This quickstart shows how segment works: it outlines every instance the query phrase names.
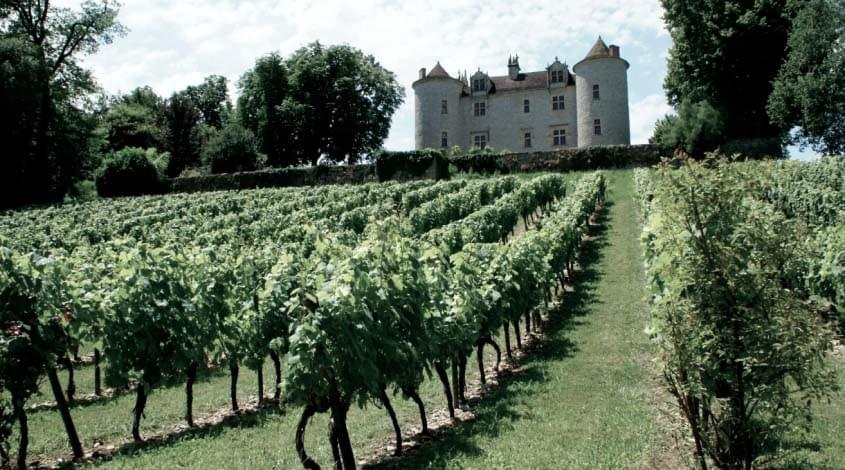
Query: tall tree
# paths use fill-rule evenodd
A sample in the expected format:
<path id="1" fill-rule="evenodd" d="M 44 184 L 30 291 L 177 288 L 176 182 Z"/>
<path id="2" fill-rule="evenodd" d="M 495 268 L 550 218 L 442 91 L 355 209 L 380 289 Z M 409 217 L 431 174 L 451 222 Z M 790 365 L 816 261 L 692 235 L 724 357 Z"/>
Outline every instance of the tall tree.
<path id="1" fill-rule="evenodd" d="M 664 85 L 671 104 L 710 102 L 724 115 L 726 138 L 781 137 L 786 129 L 771 123 L 766 112 L 766 104 L 772 89 L 772 83 L 783 61 L 791 19 L 785 9 L 788 0 L 660 0 L 666 12 L 664 18 L 673 41 Z"/>
<path id="2" fill-rule="evenodd" d="M 389 131 L 392 116 L 404 100 L 404 91 L 393 73 L 383 68 L 372 56 L 346 45 L 324 47 L 317 41 L 295 52 L 287 62 L 291 97 L 299 106 L 288 106 L 286 120 L 298 123 L 297 147 L 300 151 L 299 159 L 314 165 L 323 154 L 331 160 L 354 162 L 364 155 L 380 148 Z"/>
<path id="3" fill-rule="evenodd" d="M 811 146 L 814 150 L 827 154 L 845 154 L 845 1 L 840 0 L 789 1 L 788 11 L 795 16 L 789 35 L 787 57 L 774 83 L 774 89 L 768 101 L 768 112 L 773 122 L 784 129 L 797 128 L 792 138 L 793 142 Z"/>
<path id="4" fill-rule="evenodd" d="M 207 125 L 220 130 L 223 126 L 225 117 L 231 110 L 231 103 L 229 99 L 227 81 L 225 77 L 217 75 L 212 75 L 205 78 L 202 84 L 195 86 L 189 86 L 185 92 L 190 98 L 201 114 L 202 122 Z"/>
<path id="5" fill-rule="evenodd" d="M 243 126 L 258 137 L 260 151 L 267 156 L 267 165 L 275 167 L 295 165 L 297 155 L 292 144 L 295 140 L 295 121 L 282 119 L 287 113 L 283 110 L 291 108 L 284 105 L 288 94 L 288 74 L 282 57 L 277 53 L 271 53 L 257 60 L 254 67 L 243 75 L 238 83 L 240 94 L 237 105 L 238 118 Z"/>
<path id="6" fill-rule="evenodd" d="M 197 166 L 200 161 L 201 144 L 198 135 L 198 127 L 201 117 L 201 112 L 187 93 L 182 92 L 173 94 L 167 103 L 165 112 L 167 125 L 167 148 L 172 155 L 166 172 L 168 176 L 173 177 L 177 176 L 185 169 L 191 166 Z"/>
<path id="7" fill-rule="evenodd" d="M 89 73 L 77 63 L 78 57 L 96 52 L 101 45 L 110 43 L 116 35 L 122 34 L 123 28 L 116 22 L 117 8 L 113 0 L 84 1 L 78 10 L 55 6 L 48 0 L 3 0 L 0 4 L 0 34 L 4 40 L 19 41 L 26 45 L 17 50 L 31 54 L 33 91 L 37 92 L 31 145 L 27 152 L 19 157 L 25 159 L 26 185 L 18 188 L 26 193 L 24 198 L 32 202 L 42 202 L 59 199 L 69 186 L 67 175 L 62 175 L 60 168 L 68 166 L 58 160 L 69 157 L 56 152 L 56 133 L 60 128 L 56 122 L 62 117 L 56 110 L 62 106 L 72 106 L 75 99 L 94 90 L 94 85 Z"/>

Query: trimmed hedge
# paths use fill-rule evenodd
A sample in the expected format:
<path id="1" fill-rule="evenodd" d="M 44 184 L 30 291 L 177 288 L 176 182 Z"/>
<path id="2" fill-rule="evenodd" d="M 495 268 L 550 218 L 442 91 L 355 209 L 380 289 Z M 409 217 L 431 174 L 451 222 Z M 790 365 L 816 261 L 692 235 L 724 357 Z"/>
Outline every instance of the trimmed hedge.
<path id="1" fill-rule="evenodd" d="M 163 181 L 163 192 L 190 192 L 329 184 L 360 183 L 370 181 L 404 180 L 425 178 L 434 179 L 447 179 L 449 175 L 449 164 L 453 165 L 461 172 L 494 173 L 509 173 L 543 171 L 568 171 L 658 164 L 662 156 L 669 156 L 670 152 L 656 145 L 596 147 L 546 152 L 499 154 L 480 153 L 446 157 L 441 151 L 430 149 L 402 152 L 381 151 L 375 155 L 375 163 L 349 166 L 326 166 L 274 169 L 237 173 L 175 178 Z"/>
<path id="2" fill-rule="evenodd" d="M 165 182 L 166 192 L 188 192 L 251 189 L 275 187 L 304 186 L 327 184 L 360 183 L 376 180 L 372 165 L 351 165 L 349 166 L 318 166 L 299 168 L 287 168 L 202 176 L 173 178 Z"/>
<path id="3" fill-rule="evenodd" d="M 461 155 L 449 157 L 449 161 L 459 172 L 494 173 L 505 173 L 539 171 L 572 171 L 658 164 L 663 156 L 671 156 L 671 152 L 661 146 L 653 145 L 626 145 L 624 146 L 602 146 L 554 151 L 525 153 Z"/>
<path id="4" fill-rule="evenodd" d="M 379 151 L 375 156 L 375 171 L 379 181 L 415 179 L 419 178 L 444 179 L 448 178 L 448 162 L 441 151 L 432 149 L 425 149 L 414 151 Z"/>

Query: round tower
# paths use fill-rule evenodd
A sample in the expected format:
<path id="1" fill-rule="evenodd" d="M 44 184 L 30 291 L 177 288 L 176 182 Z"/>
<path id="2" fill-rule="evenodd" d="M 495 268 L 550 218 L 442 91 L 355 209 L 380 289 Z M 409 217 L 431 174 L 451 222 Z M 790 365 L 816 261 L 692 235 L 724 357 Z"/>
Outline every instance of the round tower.
<path id="1" fill-rule="evenodd" d="M 609 46 L 599 37 L 596 43 L 583 60 L 574 65 L 573 70 L 576 76 L 576 98 L 579 147 L 599 145 L 630 145 L 630 128 L 627 79 L 628 62 L 620 58 L 620 47 L 613 45 Z"/>
<path id="2" fill-rule="evenodd" d="M 465 89 L 465 84 L 461 81 L 450 76 L 438 62 L 427 75 L 424 68 L 420 70 L 419 79 L 412 84 L 415 96 L 415 149 L 432 148 L 446 148 L 462 144 L 463 122 L 460 99 Z"/>

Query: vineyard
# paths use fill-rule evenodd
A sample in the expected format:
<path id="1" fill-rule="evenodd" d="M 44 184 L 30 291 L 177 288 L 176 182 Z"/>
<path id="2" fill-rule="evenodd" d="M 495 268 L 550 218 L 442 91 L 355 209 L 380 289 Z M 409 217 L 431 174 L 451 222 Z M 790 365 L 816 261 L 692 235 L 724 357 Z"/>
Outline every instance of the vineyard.
<path id="1" fill-rule="evenodd" d="M 131 436 L 141 443 L 146 402 L 155 389 L 180 380 L 185 384 L 185 424 L 193 427 L 193 387 L 201 370 L 228 369 L 232 410 L 237 412 L 240 367 L 256 372 L 258 403 L 274 400 L 302 410 L 294 444 L 303 467 L 318 468 L 305 449 L 303 438 L 309 418 L 317 413 L 331 413 L 330 440 L 336 463 L 350 469 L 356 466 L 345 419 L 350 406 L 382 405 L 394 422 L 397 454 L 402 450 L 401 430 L 392 410 L 390 396 L 400 393 L 418 405 L 422 434 L 428 433 L 425 407 L 417 392 L 425 378 L 435 376 L 441 383 L 451 417 L 465 402 L 467 357 L 489 345 L 501 351 L 493 337 L 503 330 L 507 357 L 522 346 L 522 336 L 540 329 L 547 304 L 571 274 L 584 229 L 605 194 L 604 176 L 598 173 L 583 176 L 568 187 L 564 176 L 548 175 L 522 181 L 514 177 L 451 181 L 372 184 L 357 186 L 251 191 L 132 199 L 8 214 L 2 221 L 2 284 L 4 316 L 3 387 L 9 390 L 11 409 L 3 409 L 4 420 L 17 422 L 19 465 L 23 466 L 28 451 L 28 415 L 41 376 L 45 373 L 74 457 L 86 455 L 69 406 L 75 400 L 74 360 L 80 351 L 91 351 L 95 396 L 133 393 Z M 273 362 L 273 377 L 263 378 L 266 358 Z M 69 374 L 63 391 L 58 376 L 63 368 Z M 484 382 L 484 365 L 479 354 L 478 366 Z"/>
<path id="2" fill-rule="evenodd" d="M 733 163 L 711 159 L 703 163 L 685 163 L 678 169 L 634 170 L 644 222 L 643 240 L 653 311 L 653 331 L 660 347 L 667 385 L 688 425 L 694 445 L 693 453 L 699 468 L 749 468 L 766 459 L 790 454 L 789 437 L 798 431 L 810 432 L 813 418 L 819 418 L 813 403 L 826 402 L 843 381 L 829 357 L 841 354 L 837 346 L 845 312 L 845 159 L 831 158 L 808 164 L 796 162 L 757 162 Z M 832 461 L 811 465 L 825 467 Z M 841 414 L 841 403 L 834 412 Z"/>
<path id="3" fill-rule="evenodd" d="M 132 198 L 33 209 L 0 215 L 2 333 L 0 347 L 0 450 L 6 466 L 52 467 L 71 460 L 116 468 L 228 465 L 264 468 L 394 468 L 449 467 L 670 468 L 686 463 L 736 469 L 767 456 L 797 454 L 770 443 L 788 441 L 799 430 L 823 443 L 818 452 L 796 452 L 817 468 L 832 468 L 845 451 L 834 437 L 845 431 L 845 404 L 834 390 L 845 372 L 836 344 L 845 306 L 845 162 L 833 159 L 812 163 L 711 161 L 648 169 L 217 192 Z M 661 415 L 683 418 L 684 439 L 673 440 Z M 640 303 L 645 285 L 650 305 Z"/>

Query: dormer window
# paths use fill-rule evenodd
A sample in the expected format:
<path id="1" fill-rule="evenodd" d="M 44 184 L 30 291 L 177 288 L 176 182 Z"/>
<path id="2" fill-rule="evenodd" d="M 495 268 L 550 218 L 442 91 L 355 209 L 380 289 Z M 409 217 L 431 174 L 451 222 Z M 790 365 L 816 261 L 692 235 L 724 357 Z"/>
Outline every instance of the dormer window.
<path id="1" fill-rule="evenodd" d="M 479 79 L 473 79 L 473 83 L 472 90 L 473 92 L 480 91 L 486 91 L 487 86 L 486 85 L 487 80 L 483 78 Z"/>
<path id="2" fill-rule="evenodd" d="M 564 74 L 563 70 L 552 70 L 551 73 L 551 83 L 563 83 L 564 81 Z"/>

